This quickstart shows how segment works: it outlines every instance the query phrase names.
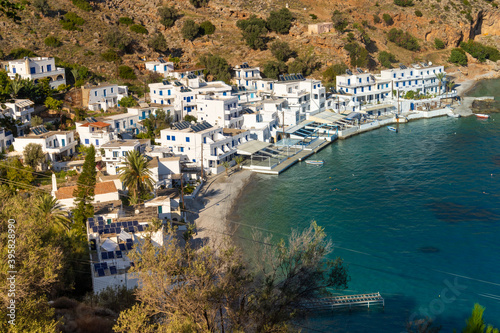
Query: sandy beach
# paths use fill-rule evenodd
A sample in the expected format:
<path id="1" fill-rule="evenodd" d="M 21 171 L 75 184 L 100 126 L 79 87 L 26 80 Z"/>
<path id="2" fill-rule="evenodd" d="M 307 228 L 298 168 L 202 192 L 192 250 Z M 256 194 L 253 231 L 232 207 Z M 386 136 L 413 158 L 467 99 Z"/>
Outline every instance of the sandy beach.
<path id="1" fill-rule="evenodd" d="M 254 175 L 250 170 L 240 170 L 234 167 L 229 171 L 229 176 L 224 172 L 217 175 L 210 176 L 204 184 L 197 196 L 192 200 L 186 200 L 186 207 L 188 211 L 188 220 L 195 223 L 197 230 L 197 235 L 195 238 L 200 239 L 205 243 L 216 244 L 225 237 L 231 237 L 236 229 L 228 223 L 227 219 L 245 186 L 249 183 Z"/>

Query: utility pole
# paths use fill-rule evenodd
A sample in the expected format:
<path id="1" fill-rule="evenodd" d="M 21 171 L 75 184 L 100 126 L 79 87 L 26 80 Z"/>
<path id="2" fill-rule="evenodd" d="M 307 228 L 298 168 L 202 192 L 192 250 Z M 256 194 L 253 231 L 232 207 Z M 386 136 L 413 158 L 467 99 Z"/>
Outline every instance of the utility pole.
<path id="1" fill-rule="evenodd" d="M 203 158 L 203 140 L 204 140 L 202 136 L 201 145 L 201 177 L 202 181 L 204 177 L 204 173 Z"/>
<path id="2" fill-rule="evenodd" d="M 285 128 L 284 130 L 285 124 L 285 112 L 283 108 L 282 111 L 283 120 L 282 125 L 282 139 L 286 138 L 285 137 Z"/>
<path id="3" fill-rule="evenodd" d="M 181 203 L 182 203 L 181 218 L 182 220 L 182 210 L 185 210 L 186 207 L 185 206 L 183 192 L 183 174 L 181 171 L 180 182 L 181 191 L 180 193 Z"/>

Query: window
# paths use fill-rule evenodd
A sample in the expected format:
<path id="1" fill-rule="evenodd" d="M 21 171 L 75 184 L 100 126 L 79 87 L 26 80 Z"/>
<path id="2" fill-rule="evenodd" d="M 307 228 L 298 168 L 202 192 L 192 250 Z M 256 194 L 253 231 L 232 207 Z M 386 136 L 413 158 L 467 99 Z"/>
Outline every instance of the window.
<path id="1" fill-rule="evenodd" d="M 97 91 L 95 91 L 95 95 L 97 98 Z"/>
<path id="2" fill-rule="evenodd" d="M 203 143 L 206 144 L 206 137 L 203 138 Z"/>
<path id="3" fill-rule="evenodd" d="M 16 71 L 16 68 L 14 67 L 13 66 L 12 71 L 15 75 Z"/>
<path id="4" fill-rule="evenodd" d="M 396 78 L 396 74 L 394 72 L 393 77 L 394 78 Z"/>
<path id="5" fill-rule="evenodd" d="M 130 125 L 133 125 L 133 119 L 130 120 Z"/>
<path id="6" fill-rule="evenodd" d="M 128 152 L 124 151 L 122 152 L 122 156 L 126 156 L 126 153 Z"/>
<path id="7" fill-rule="evenodd" d="M 190 142 L 190 138 L 188 137 L 186 137 L 186 142 Z"/>
<path id="8" fill-rule="evenodd" d="M 89 139 L 85 139 L 85 144 L 89 144 Z"/>
<path id="9" fill-rule="evenodd" d="M 115 92 L 114 91 L 114 88 L 111 88 L 111 93 Z"/>
<path id="10" fill-rule="evenodd" d="M 168 140 L 172 139 L 171 138 L 170 135 L 167 135 L 166 138 Z"/>
<path id="11" fill-rule="evenodd" d="M 172 141 L 175 141 L 175 136 L 172 136 Z"/>
<path id="12" fill-rule="evenodd" d="M 34 67 L 30 67 L 30 74 L 36 74 L 36 68 Z"/>
<path id="13" fill-rule="evenodd" d="M 183 147 L 179 147 L 179 151 L 182 152 L 184 152 L 184 148 Z"/>
<path id="14" fill-rule="evenodd" d="M 119 152 L 117 151 L 113 151 L 113 157 L 115 158 L 119 156 Z"/>
<path id="15" fill-rule="evenodd" d="M 170 96 L 171 94 L 171 90 L 168 90 L 167 92 L 167 96 L 168 94 Z"/>

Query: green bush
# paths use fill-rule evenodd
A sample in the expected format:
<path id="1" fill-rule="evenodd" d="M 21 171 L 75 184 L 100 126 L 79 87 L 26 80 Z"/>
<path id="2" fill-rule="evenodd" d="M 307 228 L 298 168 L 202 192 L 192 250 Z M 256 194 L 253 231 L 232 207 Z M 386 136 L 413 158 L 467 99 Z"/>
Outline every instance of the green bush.
<path id="1" fill-rule="evenodd" d="M 148 43 L 148 46 L 152 48 L 156 51 L 163 52 L 167 51 L 168 47 L 167 42 L 165 38 L 162 33 L 158 33 L 152 37 Z"/>
<path id="2" fill-rule="evenodd" d="M 394 22 L 392 18 L 389 14 L 385 13 L 384 13 L 382 17 L 387 26 L 389 26 L 393 24 Z"/>
<path id="3" fill-rule="evenodd" d="M 378 56 L 378 59 L 381 65 L 387 68 L 392 68 L 392 63 L 398 62 L 397 61 L 396 56 L 386 51 L 381 51 Z"/>
<path id="4" fill-rule="evenodd" d="M 243 20 L 239 20 L 236 25 L 242 32 L 242 38 L 250 48 L 257 50 L 258 49 L 262 50 L 266 48 L 266 44 L 265 35 L 267 32 L 266 23 L 263 19 L 259 18 L 255 15 L 251 15 L 249 19 Z"/>
<path id="5" fill-rule="evenodd" d="M 409 7 L 414 5 L 412 0 L 394 0 L 394 4 L 401 7 Z"/>
<path id="6" fill-rule="evenodd" d="M 285 63 L 284 62 L 276 61 L 269 61 L 262 66 L 263 69 L 262 72 L 266 78 L 277 79 L 278 79 L 279 75 L 287 72 L 287 67 Z"/>
<path id="7" fill-rule="evenodd" d="M 93 8 L 90 4 L 90 3 L 84 0 L 72 0 L 72 3 L 77 7 L 82 10 L 87 11 L 92 11 L 93 9 Z"/>
<path id="8" fill-rule="evenodd" d="M 483 62 L 487 59 L 495 62 L 500 60 L 500 52 L 496 48 L 484 45 L 480 43 L 476 42 L 472 40 L 468 40 L 470 41 L 460 43 L 460 47 L 469 54 L 473 57 L 477 59 L 481 62 Z"/>
<path id="9" fill-rule="evenodd" d="M 422 17 L 423 15 L 423 13 L 419 10 L 415 10 L 415 15 L 418 17 Z"/>
<path id="10" fill-rule="evenodd" d="M 120 78 L 125 79 L 135 79 L 137 78 L 134 72 L 133 68 L 123 65 L 118 67 L 118 74 Z"/>
<path id="11" fill-rule="evenodd" d="M 398 29 L 394 28 L 389 31 L 388 36 L 388 40 L 395 43 L 397 45 L 401 47 L 411 51 L 415 51 L 419 50 L 420 47 L 418 43 L 417 39 L 407 32 L 403 32 L 405 31 Z"/>
<path id="12" fill-rule="evenodd" d="M 435 48 L 439 50 L 439 49 L 443 49 L 445 48 L 445 44 L 444 43 L 441 39 L 437 38 L 434 39 L 434 44 Z"/>
<path id="13" fill-rule="evenodd" d="M 130 30 L 137 33 L 144 34 L 148 34 L 148 30 L 143 26 L 139 24 L 134 24 L 130 26 Z"/>
<path id="14" fill-rule="evenodd" d="M 333 65 L 329 67 L 324 71 L 322 75 L 323 77 L 323 82 L 326 87 L 334 87 L 336 84 L 336 77 L 339 75 L 343 75 L 348 68 L 344 63 L 340 62 L 338 63 Z"/>
<path id="15" fill-rule="evenodd" d="M 158 9 L 158 14 L 160 17 L 160 23 L 164 25 L 164 26 L 168 28 L 173 26 L 178 18 L 178 14 L 177 10 L 173 7 L 172 7 L 165 6 Z"/>
<path id="16" fill-rule="evenodd" d="M 317 20 L 318 16 L 317 18 L 317 15 L 311 13 L 310 15 L 309 13 L 310 18 L 313 20 Z"/>
<path id="17" fill-rule="evenodd" d="M 85 22 L 85 20 L 77 15 L 78 14 L 71 12 L 67 12 L 60 21 L 61 24 L 63 29 L 71 31 L 83 31 L 77 26 L 82 26 Z"/>
<path id="18" fill-rule="evenodd" d="M 294 56 L 295 52 L 292 50 L 287 42 L 275 41 L 275 42 L 271 44 L 270 48 L 271 52 L 275 58 L 279 61 L 285 62 L 290 58 Z"/>
<path id="19" fill-rule="evenodd" d="M 62 42 L 55 37 L 54 36 L 50 36 L 46 38 L 45 38 L 44 42 L 46 46 L 51 47 L 58 47 L 62 45 Z"/>
<path id="20" fill-rule="evenodd" d="M 34 0 L 32 3 L 33 6 L 36 10 L 45 15 L 49 13 L 50 9 L 50 7 L 47 0 Z"/>
<path id="21" fill-rule="evenodd" d="M 231 78 L 231 68 L 228 63 L 223 57 L 217 55 L 207 54 L 200 57 L 200 62 L 203 67 L 205 67 L 205 74 L 213 76 L 214 79 L 226 82 L 226 83 L 230 82 Z"/>
<path id="22" fill-rule="evenodd" d="M 336 30 L 340 32 L 344 32 L 348 25 L 348 21 L 347 20 L 341 12 L 337 10 L 335 10 L 332 15 L 332 19 L 333 25 L 335 29 Z"/>
<path id="23" fill-rule="evenodd" d="M 467 66 L 468 62 L 467 57 L 465 53 L 466 52 L 459 48 L 456 48 L 451 51 L 450 56 L 448 59 L 448 62 L 458 64 L 462 66 Z"/>
<path id="24" fill-rule="evenodd" d="M 133 107 L 138 105 L 137 101 L 132 97 L 134 96 L 126 96 L 128 97 L 124 97 L 117 103 L 122 107 L 127 107 L 125 108 Z"/>
<path id="25" fill-rule="evenodd" d="M 111 49 L 110 49 L 105 52 L 101 54 L 101 56 L 105 61 L 110 62 L 121 63 L 122 59 L 121 58 L 115 50 Z"/>
<path id="26" fill-rule="evenodd" d="M 293 19 L 294 19 L 292 14 L 287 8 L 283 8 L 278 11 L 271 11 L 267 20 L 267 27 L 270 31 L 274 31 L 281 34 L 288 34 L 292 24 Z"/>
<path id="27" fill-rule="evenodd" d="M 369 58 L 369 54 L 367 50 L 357 42 L 350 42 L 344 46 L 344 49 L 349 52 L 351 66 L 358 67 L 366 67 L 368 66 Z"/>
<path id="28" fill-rule="evenodd" d="M 376 24 L 380 23 L 381 21 L 380 17 L 376 14 L 373 14 L 373 22 Z"/>
<path id="29" fill-rule="evenodd" d="M 206 6 L 208 4 L 209 0 L 190 0 L 190 3 L 196 8 L 198 8 Z"/>
<path id="30" fill-rule="evenodd" d="M 121 31 L 116 28 L 112 30 L 109 30 L 104 36 L 104 41 L 111 47 L 117 48 L 123 51 L 129 49 L 132 43 L 132 39 Z"/>
<path id="31" fill-rule="evenodd" d="M 216 28 L 215 27 L 210 21 L 205 21 L 200 24 L 201 33 L 204 35 L 210 35 L 214 33 Z"/>
<path id="32" fill-rule="evenodd" d="M 135 21 L 131 18 L 127 17 L 120 17 L 119 19 L 119 23 L 122 24 L 126 25 L 128 26 L 133 24 L 134 22 Z"/>
<path id="33" fill-rule="evenodd" d="M 191 41 L 195 39 L 199 36 L 200 32 L 200 26 L 197 24 L 192 20 L 189 19 L 185 21 L 181 31 L 183 38 L 187 39 Z"/>

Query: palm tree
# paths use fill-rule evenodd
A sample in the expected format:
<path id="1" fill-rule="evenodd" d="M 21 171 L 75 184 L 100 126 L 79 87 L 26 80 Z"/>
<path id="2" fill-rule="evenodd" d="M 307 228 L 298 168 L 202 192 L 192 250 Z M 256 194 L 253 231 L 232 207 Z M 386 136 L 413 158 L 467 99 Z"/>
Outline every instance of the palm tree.
<path id="1" fill-rule="evenodd" d="M 441 91 L 442 83 L 445 77 L 445 73 L 436 73 L 435 75 L 437 79 L 438 79 L 440 84 L 439 87 L 439 92 L 441 95 Z"/>
<path id="2" fill-rule="evenodd" d="M 238 168 L 241 168 L 241 163 L 243 162 L 244 158 L 243 156 L 239 155 L 240 156 L 236 156 L 235 159 L 234 158 L 236 165 L 237 163 Z"/>
<path id="3" fill-rule="evenodd" d="M 455 82 L 453 81 L 448 81 L 446 85 L 448 89 L 449 92 L 451 92 L 455 86 Z"/>
<path id="4" fill-rule="evenodd" d="M 10 85 L 11 91 L 11 97 L 16 99 L 23 85 L 22 81 L 18 78 L 14 79 L 16 80 L 12 80 Z"/>
<path id="5" fill-rule="evenodd" d="M 221 164 L 224 166 L 226 174 L 226 177 L 228 177 L 228 170 L 230 167 L 230 163 L 227 161 L 226 161 Z"/>
<path id="6" fill-rule="evenodd" d="M 131 195 L 132 203 L 139 203 L 141 196 L 153 190 L 153 185 L 152 174 L 148 167 L 149 161 L 146 157 L 140 154 L 138 150 L 133 150 L 133 151 L 126 153 L 125 166 L 119 168 L 120 179 L 128 190 Z"/>
<path id="7" fill-rule="evenodd" d="M 62 205 L 57 201 L 58 200 L 45 192 L 38 197 L 36 209 L 40 214 L 42 218 L 48 225 L 52 225 L 61 230 L 69 231 L 71 221 L 66 215 L 66 213 L 62 209 Z"/>

